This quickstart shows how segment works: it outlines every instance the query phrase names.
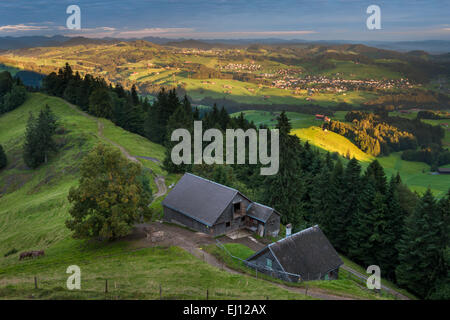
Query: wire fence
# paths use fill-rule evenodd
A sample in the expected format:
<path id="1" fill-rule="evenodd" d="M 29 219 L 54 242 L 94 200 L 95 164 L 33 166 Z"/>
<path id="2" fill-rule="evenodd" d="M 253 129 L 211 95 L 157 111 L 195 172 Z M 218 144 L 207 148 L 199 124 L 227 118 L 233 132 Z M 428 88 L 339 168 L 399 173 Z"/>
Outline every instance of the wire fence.
<path id="1" fill-rule="evenodd" d="M 256 277 L 258 276 L 258 272 L 268 275 L 272 277 L 277 278 L 290 282 L 302 282 L 303 278 L 301 275 L 271 268 L 265 265 L 253 263 L 233 255 L 217 238 L 216 241 L 216 245 L 221 249 L 229 256 L 233 259 L 237 261 L 241 266 L 246 266 L 250 268 L 255 270 Z"/>

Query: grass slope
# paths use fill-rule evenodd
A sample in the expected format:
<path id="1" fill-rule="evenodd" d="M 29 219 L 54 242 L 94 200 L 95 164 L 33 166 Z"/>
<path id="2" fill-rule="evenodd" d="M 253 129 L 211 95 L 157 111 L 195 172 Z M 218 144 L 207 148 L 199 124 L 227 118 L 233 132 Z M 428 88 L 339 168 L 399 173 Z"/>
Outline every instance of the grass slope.
<path id="1" fill-rule="evenodd" d="M 371 161 L 375 158 L 367 154 L 362 151 L 350 141 L 346 138 L 336 133 L 329 131 L 325 131 L 318 127 L 310 127 L 308 128 L 299 129 L 295 129 L 290 133 L 297 135 L 301 140 L 306 141 L 318 147 L 331 152 L 336 152 L 343 156 L 350 155 L 350 157 L 354 157 L 360 161 Z"/>
<path id="2" fill-rule="evenodd" d="M 269 291 L 271 299 L 307 299 L 304 295 L 290 292 L 269 283 L 240 275 L 233 275 L 215 268 L 177 247 L 160 247 L 137 249 L 132 241 L 118 241 L 111 243 L 103 243 L 72 239 L 63 222 L 68 218 L 69 205 L 67 198 L 69 188 L 77 184 L 80 159 L 98 142 L 102 141 L 98 131 L 97 119 L 83 115 L 69 106 L 61 99 L 40 94 L 31 94 L 23 106 L 0 117 L 0 143 L 4 146 L 10 163 L 0 174 L 0 299 L 7 299 L 51 299 L 105 299 L 124 299 L 159 298 L 159 284 L 163 290 L 162 299 L 180 298 L 204 299 L 208 288 L 211 299 L 264 299 Z M 22 160 L 22 147 L 25 127 L 29 112 L 37 113 L 45 104 L 49 105 L 58 117 L 59 122 L 65 129 L 65 133 L 55 136 L 60 148 L 57 154 L 49 158 L 49 162 L 35 170 L 27 169 Z M 117 127 L 105 119 L 100 119 L 104 125 L 103 136 L 125 147 L 130 154 L 152 157 L 162 160 L 164 148 Z M 74 264 L 80 266 L 82 274 L 82 291 L 70 291 L 66 290 L 67 267 Z M 46 256 L 40 259 L 19 261 L 17 253 L 4 257 L 13 248 L 19 252 L 31 250 L 45 249 Z M 168 175 L 156 163 L 143 161 L 144 165 L 151 165 L 155 174 Z M 105 279 L 109 280 L 109 294 L 104 295 Z M 178 177 L 169 175 L 165 184 L 175 182 Z M 34 276 L 38 277 L 39 289 L 34 289 Z"/>

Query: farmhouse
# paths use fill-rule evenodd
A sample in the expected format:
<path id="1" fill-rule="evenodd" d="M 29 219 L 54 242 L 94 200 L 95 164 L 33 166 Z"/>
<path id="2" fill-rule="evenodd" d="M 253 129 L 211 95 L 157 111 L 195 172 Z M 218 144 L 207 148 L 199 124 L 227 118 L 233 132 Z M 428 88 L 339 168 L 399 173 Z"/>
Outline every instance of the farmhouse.
<path id="1" fill-rule="evenodd" d="M 437 172 L 441 174 L 450 174 L 450 168 L 441 167 L 437 169 Z"/>
<path id="2" fill-rule="evenodd" d="M 325 116 L 321 114 L 316 114 L 315 117 L 316 120 L 323 120 Z"/>
<path id="3" fill-rule="evenodd" d="M 176 223 L 207 234 L 214 236 L 222 235 L 240 229 L 246 229 L 255 232 L 260 236 L 277 236 L 279 231 L 280 218 L 280 214 L 272 208 L 253 202 L 237 190 L 197 176 L 189 173 L 186 173 L 162 202 L 164 214 L 163 221 Z"/>
<path id="4" fill-rule="evenodd" d="M 339 256 L 320 228 L 317 225 L 301 231 L 276 242 L 270 244 L 250 257 L 245 261 L 248 266 L 273 277 L 279 278 L 283 280 L 293 282 L 313 280 L 321 280 L 337 279 L 339 268 L 343 263 Z"/>

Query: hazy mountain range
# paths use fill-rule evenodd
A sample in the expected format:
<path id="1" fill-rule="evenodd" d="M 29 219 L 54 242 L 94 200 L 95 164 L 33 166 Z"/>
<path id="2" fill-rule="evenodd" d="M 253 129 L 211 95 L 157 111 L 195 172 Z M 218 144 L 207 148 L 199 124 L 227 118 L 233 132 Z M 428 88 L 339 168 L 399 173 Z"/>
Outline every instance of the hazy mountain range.
<path id="1" fill-rule="evenodd" d="M 446 40 L 403 41 L 396 42 L 380 41 L 348 41 L 344 40 L 324 41 L 288 40 L 273 38 L 251 39 L 220 39 L 198 40 L 181 38 L 177 39 L 154 37 L 146 37 L 141 39 L 157 44 L 162 44 L 179 45 L 207 49 L 211 47 L 248 45 L 253 43 L 268 44 L 294 44 L 298 43 L 305 44 L 362 44 L 377 48 L 407 52 L 405 51 L 422 50 L 432 54 L 441 54 L 450 52 L 450 41 Z M 79 44 L 96 43 L 109 43 L 119 41 L 134 41 L 139 39 L 131 39 L 109 38 L 96 39 L 79 37 L 70 37 L 59 35 L 49 37 L 45 36 L 2 37 L 0 37 L 0 50 L 8 50 L 25 48 L 30 47 L 42 47 Z"/>

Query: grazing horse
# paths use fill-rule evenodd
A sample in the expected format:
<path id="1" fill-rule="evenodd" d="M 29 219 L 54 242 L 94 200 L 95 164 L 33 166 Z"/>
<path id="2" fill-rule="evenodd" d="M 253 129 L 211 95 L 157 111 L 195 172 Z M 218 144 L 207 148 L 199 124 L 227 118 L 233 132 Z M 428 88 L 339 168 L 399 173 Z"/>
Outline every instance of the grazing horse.
<path id="1" fill-rule="evenodd" d="M 44 250 L 41 250 L 37 251 L 32 251 L 32 256 L 33 258 L 41 256 L 44 256 L 45 254 Z"/>
<path id="2" fill-rule="evenodd" d="M 35 258 L 40 256 L 44 256 L 45 254 L 44 250 L 37 250 L 39 251 L 34 251 L 24 252 L 20 253 L 19 260 L 22 260 L 26 258 Z"/>
<path id="3" fill-rule="evenodd" d="M 31 252 L 22 252 L 21 254 L 20 252 L 19 260 L 22 260 L 29 257 L 33 257 L 33 253 Z"/>

